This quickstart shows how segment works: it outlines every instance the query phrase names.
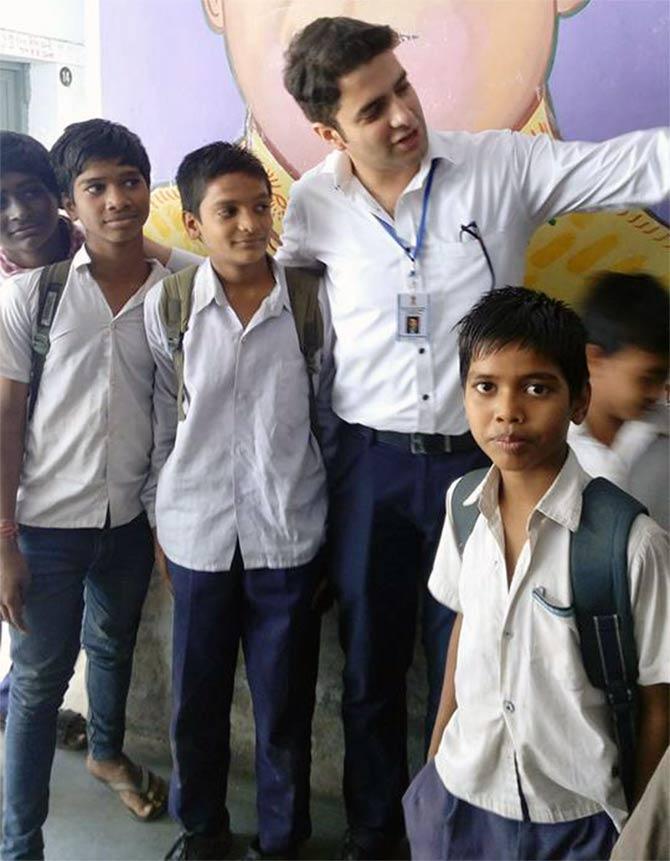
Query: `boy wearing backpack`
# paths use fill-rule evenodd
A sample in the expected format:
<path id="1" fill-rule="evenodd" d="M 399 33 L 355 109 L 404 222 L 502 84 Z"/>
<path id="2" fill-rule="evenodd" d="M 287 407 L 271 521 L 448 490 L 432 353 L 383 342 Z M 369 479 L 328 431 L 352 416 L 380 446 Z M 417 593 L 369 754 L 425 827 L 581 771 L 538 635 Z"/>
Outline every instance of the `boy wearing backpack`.
<path id="1" fill-rule="evenodd" d="M 633 780 L 626 785 L 635 800 L 641 793 L 668 743 L 668 684 L 670 677 L 668 535 L 614 485 L 595 486 L 618 519 L 630 514 L 631 528 L 615 529 L 593 505 L 590 480 L 566 444 L 569 423 L 583 421 L 589 402 L 584 329 L 576 314 L 555 299 L 521 288 L 506 288 L 486 294 L 460 323 L 459 354 L 466 413 L 473 436 L 494 464 L 458 503 L 460 479 L 447 493 L 447 516 L 429 585 L 436 599 L 459 612 L 448 656 L 441 702 L 427 764 L 408 789 L 403 802 L 413 858 L 605 859 L 629 811 L 619 771 L 628 761 L 616 743 L 607 697 L 587 677 L 586 641 L 597 658 L 598 643 L 581 621 L 587 597 L 596 608 L 603 595 L 588 595 L 590 579 L 604 575 L 609 587 L 609 562 L 621 567 L 632 623 L 622 624 L 626 609 L 621 601 L 618 622 L 597 613 L 602 643 L 614 629 L 617 652 L 630 648 L 623 628 L 634 628 L 636 667 L 638 718 Z M 604 536 L 621 545 L 589 550 Z M 625 695 L 619 716 L 631 716 Z M 586 550 L 573 551 L 586 538 Z"/>
<path id="2" fill-rule="evenodd" d="M 88 656 L 87 687 L 90 704 L 88 771 L 108 785 L 136 818 L 146 822 L 164 812 L 167 792 L 163 780 L 123 755 L 125 712 L 136 634 L 153 564 L 152 536 L 140 498 L 150 464 L 153 362 L 144 336 L 142 302 L 147 289 L 167 272 L 161 265 L 144 259 L 142 229 L 149 212 L 150 163 L 139 139 L 124 127 L 101 119 L 70 125 L 53 147 L 52 160 L 68 215 L 83 224 L 87 240 L 70 261 L 9 278 L 0 291 L 0 615 L 10 623 L 14 672 L 5 740 L 3 858 L 43 858 L 42 826 L 46 818 L 57 713 L 82 642 Z"/>
<path id="3" fill-rule="evenodd" d="M 195 270 L 187 270 L 154 287 L 145 302 L 145 327 L 156 364 L 154 403 L 157 538 L 165 554 L 174 595 L 172 744 L 174 763 L 169 810 L 183 830 L 168 856 L 180 858 L 223 858 L 230 847 L 231 835 L 225 800 L 230 755 L 230 711 L 238 648 L 242 642 L 255 716 L 258 835 L 248 849 L 247 858 L 293 857 L 310 832 L 309 807 L 310 741 L 318 649 L 318 616 L 313 608 L 319 573 L 316 557 L 322 543 L 326 510 L 325 470 L 315 435 L 316 388 L 322 401 L 326 396 L 324 351 L 323 320 L 317 297 L 318 278 L 297 290 L 293 275 L 266 256 L 272 224 L 270 182 L 261 164 L 251 153 L 229 143 L 215 142 L 185 156 L 177 174 L 185 227 L 191 237 L 201 239 L 211 255 Z"/>
<path id="4" fill-rule="evenodd" d="M 665 529 L 670 528 L 668 409 L 660 402 L 667 379 L 670 343 L 670 299 L 667 289 L 652 275 L 645 273 L 624 273 L 605 271 L 594 277 L 582 301 L 580 312 L 587 331 L 587 356 L 592 394 L 587 416 L 583 424 L 571 426 L 568 440 L 583 468 L 592 476 L 604 476 L 648 506 L 650 515 Z"/>

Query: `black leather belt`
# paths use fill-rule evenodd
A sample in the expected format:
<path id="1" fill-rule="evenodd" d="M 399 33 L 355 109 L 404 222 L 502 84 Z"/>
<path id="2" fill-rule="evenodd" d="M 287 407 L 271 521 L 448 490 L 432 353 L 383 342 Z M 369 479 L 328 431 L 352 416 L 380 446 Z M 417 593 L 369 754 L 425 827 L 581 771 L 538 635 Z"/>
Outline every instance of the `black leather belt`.
<path id="1" fill-rule="evenodd" d="M 472 451 L 476 449 L 477 445 L 470 432 L 455 436 L 419 433 L 402 433 L 390 431 L 382 431 L 372 430 L 373 438 L 376 442 L 396 447 L 415 454 L 437 454 Z"/>

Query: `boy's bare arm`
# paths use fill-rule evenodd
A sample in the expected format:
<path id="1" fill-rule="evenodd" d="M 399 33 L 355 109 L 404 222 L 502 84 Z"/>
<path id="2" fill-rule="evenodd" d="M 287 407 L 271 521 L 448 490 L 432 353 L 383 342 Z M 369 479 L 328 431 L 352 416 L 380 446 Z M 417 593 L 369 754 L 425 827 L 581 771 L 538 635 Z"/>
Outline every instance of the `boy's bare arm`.
<path id="1" fill-rule="evenodd" d="M 15 517 L 16 498 L 24 452 L 25 419 L 28 384 L 0 377 L 0 520 L 13 521 Z M 23 619 L 23 599 L 30 579 L 27 567 L 14 536 L 0 536 L 0 617 L 21 630 L 26 631 Z"/>
<path id="2" fill-rule="evenodd" d="M 670 684 L 658 684 L 638 687 L 639 699 L 639 714 L 636 756 L 636 767 L 634 802 L 636 805 L 669 744 L 670 722 Z"/>
<path id="3" fill-rule="evenodd" d="M 457 660 L 457 653 L 463 614 L 459 613 L 454 622 L 448 650 L 443 684 L 440 701 L 427 756 L 428 761 L 434 758 L 437 752 L 445 729 L 450 719 L 457 707 L 455 692 L 455 675 Z"/>

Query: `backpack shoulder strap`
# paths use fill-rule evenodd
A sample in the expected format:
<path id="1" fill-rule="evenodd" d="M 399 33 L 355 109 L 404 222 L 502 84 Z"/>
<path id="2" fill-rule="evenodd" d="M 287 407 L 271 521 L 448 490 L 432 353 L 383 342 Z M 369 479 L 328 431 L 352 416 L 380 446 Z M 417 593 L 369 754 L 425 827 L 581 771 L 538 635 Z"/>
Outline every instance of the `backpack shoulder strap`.
<path id="1" fill-rule="evenodd" d="M 635 722 L 635 693 L 638 674 L 638 661 L 629 588 L 628 565 L 628 540 L 633 521 L 646 510 L 642 504 L 604 478 L 595 478 L 584 489 L 581 519 L 578 528 L 571 536 L 570 551 L 570 573 L 576 622 L 579 631 L 582 656 L 587 676 L 593 685 L 604 690 L 612 713 L 620 755 L 620 775 L 630 804 L 634 774 Z"/>
<path id="2" fill-rule="evenodd" d="M 184 400 L 188 397 L 184 383 L 184 363 L 183 340 L 188 327 L 191 310 L 194 281 L 199 265 L 192 265 L 163 279 L 159 307 L 159 314 L 164 327 L 172 358 L 177 386 L 177 404 L 178 420 L 183 421 L 185 417 Z"/>
<path id="3" fill-rule="evenodd" d="M 454 489 L 451 499 L 451 512 L 459 553 L 462 557 L 465 545 L 480 514 L 480 510 L 477 505 L 464 505 L 465 501 L 483 480 L 489 468 L 482 468 L 467 473 L 459 480 Z"/>
<path id="4" fill-rule="evenodd" d="M 307 368 L 310 402 L 310 424 L 315 437 L 319 438 L 314 378 L 319 371 L 318 354 L 324 344 L 324 325 L 318 298 L 320 273 L 307 269 L 290 267 L 285 269 L 285 273 L 289 297 L 300 348 Z"/>
<path id="5" fill-rule="evenodd" d="M 43 267 L 40 275 L 38 287 L 38 309 L 35 329 L 32 342 L 31 369 L 28 398 L 28 421 L 32 418 L 46 358 L 50 348 L 50 332 L 66 281 L 70 271 L 72 260 L 68 259 Z"/>

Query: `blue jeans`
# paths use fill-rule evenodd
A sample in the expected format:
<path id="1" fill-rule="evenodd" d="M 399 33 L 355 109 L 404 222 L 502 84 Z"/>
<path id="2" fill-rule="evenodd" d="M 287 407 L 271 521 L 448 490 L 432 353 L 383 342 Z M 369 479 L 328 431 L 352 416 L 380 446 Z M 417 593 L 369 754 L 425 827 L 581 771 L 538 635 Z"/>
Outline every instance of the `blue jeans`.
<path id="1" fill-rule="evenodd" d="M 116 528 L 96 529 L 57 529 L 20 526 L 19 545 L 32 576 L 23 607 L 28 634 L 11 628 L 12 681 L 5 741 L 4 807 L 2 859 L 38 859 L 43 857 L 42 827 L 48 812 L 49 782 L 55 748 L 57 714 L 74 669 L 81 642 L 88 657 L 86 681 L 90 707 L 88 719 L 89 752 L 95 760 L 113 759 L 121 755 L 125 728 L 125 710 L 137 631 L 153 565 L 152 535 L 144 514 L 130 523 Z"/>

